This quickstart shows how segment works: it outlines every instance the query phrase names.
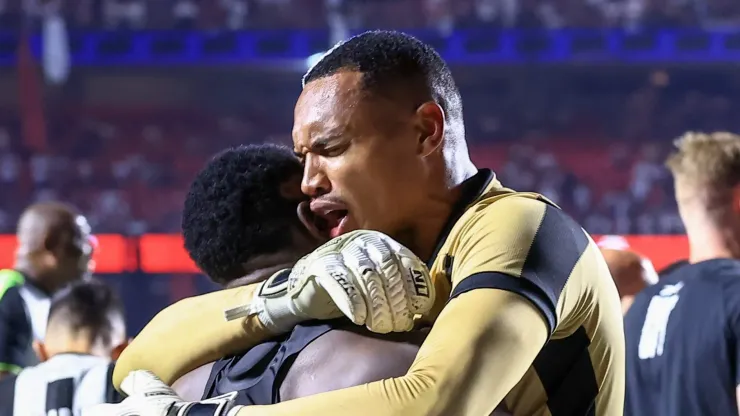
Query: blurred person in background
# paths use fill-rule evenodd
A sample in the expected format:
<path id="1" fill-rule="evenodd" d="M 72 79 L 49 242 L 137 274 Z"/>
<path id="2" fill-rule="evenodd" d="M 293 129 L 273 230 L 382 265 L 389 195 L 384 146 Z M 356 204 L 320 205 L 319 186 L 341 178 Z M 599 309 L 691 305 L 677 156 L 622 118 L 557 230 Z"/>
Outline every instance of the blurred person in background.
<path id="1" fill-rule="evenodd" d="M 740 136 L 728 133 L 689 133 L 677 140 L 675 152 L 668 158 L 667 165 L 674 177 L 676 201 L 688 235 L 690 254 L 688 264 L 681 264 L 662 276 L 659 282 L 638 294 L 625 318 L 627 377 L 625 414 L 632 416 L 730 415 L 737 414 L 740 395 L 740 372 L 737 365 L 740 354 L 740 224 Z"/>
<path id="2" fill-rule="evenodd" d="M 620 236 L 604 236 L 599 240 L 598 244 L 605 259 L 620 296 L 623 314 L 626 314 L 633 302 L 634 296 L 646 287 L 657 283 L 659 277 L 651 261 L 647 258 L 631 250 L 629 244 L 625 238 Z"/>
<path id="3" fill-rule="evenodd" d="M 44 340 L 51 296 L 71 282 L 81 279 L 89 274 L 91 250 L 90 228 L 85 217 L 69 205 L 57 202 L 46 202 L 32 205 L 26 209 L 19 220 L 17 232 L 17 248 L 14 269 L 0 271 L 0 378 L 10 373 L 17 373 L 24 367 L 38 363 L 31 347 L 34 340 Z"/>
<path id="4" fill-rule="evenodd" d="M 634 300 L 634 296 L 648 286 L 654 284 L 658 281 L 658 276 L 650 260 L 630 250 L 612 249 L 602 247 L 601 249 L 615 283 L 620 296 L 623 314 L 626 314 Z"/>
<path id="5" fill-rule="evenodd" d="M 45 341 L 34 341 L 34 349 L 41 363 L 35 366 L 26 368 L 19 373 L 0 380 L 0 416 L 19 416 L 80 415 L 83 408 L 100 403 L 116 403 L 123 399 L 111 384 L 112 360 L 116 359 L 126 344 L 126 335 L 123 305 L 110 287 L 96 280 L 89 280 L 74 283 L 55 295 L 50 308 Z"/>

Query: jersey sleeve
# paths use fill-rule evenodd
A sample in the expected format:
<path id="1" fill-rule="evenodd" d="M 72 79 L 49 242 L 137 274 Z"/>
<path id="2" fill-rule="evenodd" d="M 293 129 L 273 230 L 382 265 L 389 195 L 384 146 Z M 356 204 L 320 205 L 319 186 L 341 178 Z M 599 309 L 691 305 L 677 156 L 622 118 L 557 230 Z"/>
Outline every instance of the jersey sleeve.
<path id="1" fill-rule="evenodd" d="M 248 349 L 273 336 L 256 317 L 250 317 L 244 320 L 226 321 L 224 317 L 224 310 L 244 305 L 252 300 L 257 284 L 220 291 L 182 300 L 166 308 L 153 318 L 123 352 L 117 361 L 113 375 L 113 384 L 119 391 L 122 380 L 133 370 L 150 370 L 169 385 L 187 373 L 205 364 Z"/>
<path id="2" fill-rule="evenodd" d="M 559 321 L 558 301 L 577 263 L 588 246 L 590 240 L 580 226 L 558 208 L 543 201 L 524 197 L 508 197 L 479 210 L 466 224 L 466 229 L 462 231 L 459 243 L 452 253 L 451 279 L 453 286 L 451 299 L 476 289 L 497 289 L 512 292 L 526 299 L 536 307 L 545 319 L 552 335 Z"/>
<path id="3" fill-rule="evenodd" d="M 18 291 L 18 287 L 14 286 L 6 289 L 0 298 L 0 372 L 5 372 L 18 373 L 23 367 L 27 365 L 27 356 L 32 338 L 32 331 L 30 323 L 26 314 L 23 301 Z"/>

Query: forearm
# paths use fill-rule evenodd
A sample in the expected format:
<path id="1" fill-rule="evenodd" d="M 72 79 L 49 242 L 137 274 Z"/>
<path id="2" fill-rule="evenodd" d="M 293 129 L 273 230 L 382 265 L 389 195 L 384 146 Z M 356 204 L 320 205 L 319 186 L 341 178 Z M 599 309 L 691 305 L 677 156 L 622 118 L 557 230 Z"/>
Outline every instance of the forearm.
<path id="1" fill-rule="evenodd" d="M 130 371 L 142 369 L 151 371 L 169 385 L 185 374 L 209 362 L 243 351 L 272 336 L 255 317 L 228 322 L 224 319 L 224 310 L 245 304 L 253 297 L 256 286 L 252 285 L 212 293 L 183 300 L 161 311 L 141 332 L 124 351 L 117 362 L 113 376 L 113 384 L 118 390 L 122 381 Z"/>
<path id="2" fill-rule="evenodd" d="M 327 416 L 352 415 L 364 416 L 387 415 L 411 416 L 418 415 L 467 415 L 476 416 L 491 413 L 526 372 L 547 338 L 547 327 L 540 313 L 524 299 L 511 293 L 494 290 L 477 290 L 459 296 L 446 307 L 435 324 L 407 375 L 347 389 L 326 393 L 269 406 L 249 406 L 238 411 L 238 416 L 286 416 L 322 414 Z"/>

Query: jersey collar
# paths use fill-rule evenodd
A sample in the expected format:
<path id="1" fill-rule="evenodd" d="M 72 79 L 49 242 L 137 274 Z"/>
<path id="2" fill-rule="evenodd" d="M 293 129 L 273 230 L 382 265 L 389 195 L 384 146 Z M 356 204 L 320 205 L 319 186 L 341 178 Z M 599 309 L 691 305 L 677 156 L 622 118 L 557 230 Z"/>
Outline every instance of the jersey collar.
<path id="1" fill-rule="evenodd" d="M 468 208 L 470 204 L 474 202 L 491 187 L 500 186 L 500 183 L 496 180 L 495 173 L 488 169 L 479 169 L 477 173 L 463 182 L 461 186 L 462 193 L 461 197 L 454 206 L 451 214 L 448 218 L 437 241 L 433 254 L 426 263 L 430 270 L 442 247 L 446 241 L 447 237 L 456 223 Z"/>

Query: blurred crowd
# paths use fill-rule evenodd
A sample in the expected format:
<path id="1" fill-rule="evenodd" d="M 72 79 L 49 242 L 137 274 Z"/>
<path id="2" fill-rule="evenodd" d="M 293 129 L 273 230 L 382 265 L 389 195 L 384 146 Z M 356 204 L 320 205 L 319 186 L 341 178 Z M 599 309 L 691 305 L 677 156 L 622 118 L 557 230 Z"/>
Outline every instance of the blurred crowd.
<path id="1" fill-rule="evenodd" d="M 472 68 L 454 68 L 465 102 L 467 131 L 477 164 L 494 168 L 507 185 L 517 189 L 541 191 L 572 213 L 589 231 L 596 234 L 675 233 L 683 232 L 672 195 L 672 184 L 662 164 L 674 138 L 688 130 L 740 130 L 738 101 L 731 98 L 740 95 L 740 75 L 720 70 L 599 68 L 595 69 L 571 67 L 554 70 L 539 68 L 518 68 L 505 75 L 491 77 L 488 71 Z M 298 93 L 298 72 L 288 79 L 274 80 L 263 70 L 224 84 L 222 74 L 182 81 L 179 91 L 199 91 L 197 100 L 218 103 L 205 109 L 192 104 L 162 110 L 155 105 L 106 106 L 73 101 L 47 113 L 48 148 L 33 152 L 23 143 L 20 114 L 4 113 L 0 120 L 0 186 L 15 197 L 0 199 L 0 232 L 13 232 L 13 220 L 29 202 L 58 199 L 70 200 L 87 213 L 95 231 L 136 235 L 149 232 L 178 232 L 181 206 L 187 184 L 209 155 L 231 145 L 268 141 L 289 144 L 293 105 Z M 341 39 L 352 29 L 366 27 L 405 27 L 432 28 L 445 32 L 456 28 L 495 27 L 536 28 L 579 27 L 616 27 L 639 28 L 740 23 L 740 0 L 219 0 L 214 2 L 187 0 L 0 0 L 0 25 L 11 29 L 25 15 L 38 18 L 52 12 L 62 12 L 72 29 L 157 29 L 328 28 Z M 235 96 L 239 105 L 224 105 Z"/>
<path id="2" fill-rule="evenodd" d="M 25 13 L 38 18 L 51 11 L 61 11 L 70 25 L 77 28 L 114 29 L 230 29 L 261 28 L 272 29 L 295 28 L 332 28 L 340 38 L 342 33 L 357 28 L 434 28 L 444 33 L 460 27 L 546 28 L 577 27 L 624 27 L 633 29 L 695 26 L 714 27 L 737 24 L 740 20 L 740 2 L 733 0 L 206 0 L 0 0 L 0 27 L 10 28 L 22 20 L 18 18 Z"/>
<path id="3" fill-rule="evenodd" d="M 671 179 L 662 165 L 674 139 L 687 130 L 740 130 L 737 102 L 730 99 L 740 86 L 734 75 L 656 71 L 635 77 L 644 81 L 620 84 L 608 73 L 593 78 L 581 73 L 550 71 L 549 76 L 523 73 L 504 82 L 489 79 L 459 71 L 466 110 L 467 129 L 475 163 L 495 169 L 506 185 L 519 190 L 538 190 L 563 206 L 593 234 L 678 233 L 683 231 L 674 202 Z M 233 81 L 251 92 L 244 97 L 246 104 L 231 112 L 199 109 L 155 109 L 64 105 L 64 111 L 48 113 L 48 150 L 30 153 L 23 145 L 18 119 L 0 120 L 0 187 L 14 198 L 0 199 L 0 232 L 13 232 L 13 220 L 29 202 L 58 199 L 69 200 L 86 212 L 95 231 L 136 235 L 148 232 L 178 232 L 182 202 L 189 182 L 208 156 L 228 146 L 269 141 L 290 145 L 292 107 L 299 92 L 296 88 L 273 89 L 266 74 L 258 78 L 272 94 L 247 87 L 243 81 Z M 197 81 L 187 82 L 194 89 Z M 618 78 L 630 79 L 629 73 Z"/>

